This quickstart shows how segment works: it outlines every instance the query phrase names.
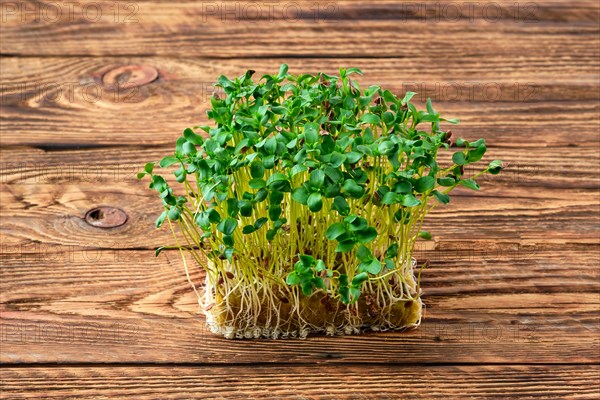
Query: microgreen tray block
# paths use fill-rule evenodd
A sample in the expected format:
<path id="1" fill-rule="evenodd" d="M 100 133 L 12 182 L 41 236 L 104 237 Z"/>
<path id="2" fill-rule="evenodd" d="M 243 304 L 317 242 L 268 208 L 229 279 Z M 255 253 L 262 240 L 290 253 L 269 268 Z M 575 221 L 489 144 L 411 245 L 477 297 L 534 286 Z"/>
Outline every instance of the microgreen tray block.
<path id="1" fill-rule="evenodd" d="M 157 227 L 169 226 L 177 245 L 158 248 L 157 254 L 168 247 L 180 250 L 189 280 L 191 268 L 201 267 L 206 273 L 205 285 L 198 291 L 198 282 L 191 283 L 212 332 L 231 338 L 305 338 L 309 333 L 323 332 L 331 335 L 413 328 L 420 324 L 424 306 L 421 298 L 420 273 L 426 264 L 418 266 L 413 256 L 416 240 L 431 240 L 431 234 L 423 230 L 424 217 L 437 206 L 449 203 L 451 190 L 460 186 L 479 191 L 478 178 L 487 173 L 497 175 L 503 166 L 499 159 L 479 168 L 469 166 L 480 161 L 486 151 L 484 138 L 471 142 L 460 138 L 453 142 L 452 133 L 441 126 L 459 122 L 439 116 L 428 98 L 423 111 L 410 102 L 415 93 L 409 92 L 400 97 L 376 85 L 361 89 L 354 77 L 363 74 L 358 68 L 340 69 L 339 77 L 323 73 L 291 75 L 284 63 L 278 73 L 255 80 L 252 69 L 233 80 L 221 75 L 216 85 L 223 93 L 213 95 L 208 116 L 212 125 L 187 128 L 177 140 L 174 153 L 157 162 L 148 163 L 138 177 L 150 179 L 150 188 L 158 192 L 163 210 L 156 222 Z"/>

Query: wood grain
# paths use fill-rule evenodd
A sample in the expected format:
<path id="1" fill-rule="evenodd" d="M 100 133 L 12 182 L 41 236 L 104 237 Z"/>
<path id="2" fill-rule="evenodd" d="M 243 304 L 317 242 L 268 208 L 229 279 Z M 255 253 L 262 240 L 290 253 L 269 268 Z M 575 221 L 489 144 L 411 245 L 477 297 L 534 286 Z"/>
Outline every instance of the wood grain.
<path id="1" fill-rule="evenodd" d="M 156 210 L 154 195 L 133 180 L 131 169 L 107 166 L 111 158 L 95 150 L 55 151 L 15 148 L 10 153 L 23 164 L 6 165 L 3 176 L 1 215 L 11 215 L 2 221 L 4 266 L 2 299 L 5 340 L 17 345 L 2 355 L 6 362 L 48 362 L 72 360 L 91 362 L 118 362 L 124 359 L 145 362 L 186 360 L 220 362 L 257 362 L 256 354 L 269 354 L 273 361 L 319 362 L 323 359 L 365 361 L 353 355 L 354 349 L 374 337 L 341 339 L 340 352 L 332 356 L 325 350 L 338 340 L 316 337 L 316 345 L 291 346 L 261 342 L 246 352 L 247 344 L 233 343 L 233 354 L 218 355 L 215 347 L 224 341 L 206 332 L 176 252 L 168 252 L 158 259 L 153 259 L 150 249 L 170 241 L 169 234 L 153 229 Z M 444 360 L 450 357 L 464 362 L 489 361 L 553 362 L 560 353 L 560 360 L 597 361 L 598 301 L 594 294 L 598 289 L 597 253 L 598 217 L 592 213 L 597 207 L 594 174 L 582 167 L 580 176 L 567 183 L 544 179 L 550 172 L 548 160 L 569 160 L 562 148 L 540 151 L 541 170 L 507 171 L 503 181 L 490 180 L 484 193 L 463 191 L 449 207 L 437 210 L 430 218 L 428 227 L 436 236 L 436 242 L 417 245 L 417 258 L 431 260 L 433 268 L 423 274 L 428 312 L 424 326 L 410 334 L 380 336 L 381 356 L 388 360 Z M 81 219 L 87 210 L 100 204 L 123 207 L 132 223 L 109 231 L 90 226 Z M 136 164 L 162 153 L 163 147 L 121 152 L 125 166 Z M 72 172 L 86 164 L 99 166 L 89 180 Z M 526 161 L 532 151 L 497 150 Z M 564 188 L 566 184 L 579 192 L 576 201 Z M 127 251 L 142 246 L 150 251 Z M 202 282 L 202 274 L 195 274 L 195 282 Z M 473 227 L 465 234 L 465 225 Z M 479 224 L 471 223 L 475 215 Z"/>
<path id="2" fill-rule="evenodd" d="M 495 147 L 535 147 L 523 138 L 524 132 L 534 132 L 537 138 L 536 146 L 554 147 L 559 146 L 598 147 L 597 121 L 600 110 L 598 103 L 600 86 L 598 59 L 577 57 L 556 60 L 532 55 L 521 58 L 516 69 L 506 63 L 506 57 L 495 57 L 476 61 L 456 60 L 442 64 L 432 59 L 425 71 L 422 67 L 423 62 L 415 59 L 392 59 L 385 63 L 368 59 L 254 59 L 225 61 L 158 58 L 37 58 L 4 58 L 0 60 L 3 79 L 0 89 L 0 129 L 3 145 L 31 145 L 45 148 L 110 145 L 164 145 L 173 143 L 175 137 L 186 127 L 207 123 L 206 114 L 216 78 L 221 74 L 235 76 L 250 68 L 256 69 L 258 74 L 275 72 L 281 62 L 289 62 L 293 71 L 324 71 L 335 73 L 339 66 L 359 66 L 367 74 L 358 80 L 364 85 L 378 84 L 400 94 L 410 90 L 418 92 L 417 103 L 424 103 L 427 97 L 431 97 L 439 111 L 449 116 L 459 116 L 462 122 L 457 129 L 464 136 L 485 136 Z M 159 79 L 143 86 L 114 90 L 103 85 L 102 78 L 107 71 L 126 65 L 147 65 L 159 70 Z M 572 132 L 577 132 L 578 140 L 574 140 Z"/>
<path id="3" fill-rule="evenodd" d="M 459 56 L 484 57 L 491 55 L 512 56 L 516 54 L 540 53 L 541 42 L 548 57 L 559 58 L 575 53 L 580 56 L 595 57 L 599 50 L 587 44 L 598 40 L 596 19 L 598 4 L 593 1 L 580 1 L 567 5 L 554 1 L 519 3 L 506 0 L 493 3 L 493 9 L 485 10 L 487 3 L 474 9 L 458 10 L 465 17 L 456 19 L 452 10 L 422 6 L 421 10 L 410 11 L 410 4 L 385 1 L 369 3 L 347 1 L 325 2 L 297 1 L 291 10 L 291 2 L 276 2 L 271 13 L 267 2 L 188 2 L 177 4 L 168 1 L 132 2 L 132 8 L 115 16 L 115 3 L 110 1 L 101 2 L 100 18 L 93 11 L 81 13 L 86 2 L 79 3 L 73 13 L 57 18 L 51 10 L 45 15 L 47 1 L 23 3 L 34 11 L 37 3 L 41 13 L 29 15 L 18 12 L 6 13 L 2 31 L 4 38 L 0 47 L 0 52 L 15 55 L 158 55 L 222 58 L 249 57 L 314 56 L 341 57 L 348 56 L 395 57 L 448 56 L 450 52 Z M 423 40 L 425 31 L 433 30 L 445 33 L 434 40 Z M 252 3 L 263 18 L 256 18 L 257 13 L 247 7 Z M 465 31 L 476 31 L 477 35 L 465 35 Z M 516 36 L 520 40 L 506 40 Z"/>
<path id="4" fill-rule="evenodd" d="M 185 278 L 182 263 L 177 252 L 166 252 L 156 259 L 147 251 L 96 250 L 68 247 L 37 253 L 4 252 L 1 285 L 2 348 L 0 358 L 4 363 L 43 362 L 180 362 L 227 363 L 287 362 L 366 362 L 374 359 L 383 362 L 460 362 L 467 363 L 500 362 L 552 363 L 559 362 L 599 362 L 600 317 L 598 293 L 597 246 L 583 245 L 566 247 L 546 244 L 543 249 L 512 245 L 496 246 L 497 253 L 490 251 L 491 243 L 481 242 L 446 242 L 441 249 L 422 250 L 417 256 L 432 259 L 432 267 L 422 272 L 427 312 L 423 325 L 415 331 L 335 338 L 316 336 L 303 341 L 229 341 L 213 335 L 206 330 L 194 295 Z M 199 269 L 193 269 L 192 280 L 201 285 L 204 277 Z M 370 352 L 357 351 L 367 345 Z"/>
<path id="5" fill-rule="evenodd" d="M 276 366 L 230 367 L 204 366 L 200 367 L 151 367 L 131 368 L 114 366 L 34 368 L 4 368 L 0 372 L 4 385 L 0 399 L 34 399 L 41 395 L 48 399 L 68 398 L 95 399 L 123 398 L 150 399 L 157 398 L 168 399 L 191 398 L 214 399 L 266 399 L 281 398 L 302 400 L 323 399 L 381 400 L 427 398 L 431 399 L 454 398 L 532 398 L 597 399 L 600 370 L 597 366 L 428 366 L 418 369 L 408 366 L 395 367 L 379 365 L 369 366 L 369 374 L 365 375 L 364 365 L 337 365 L 327 367 L 325 375 L 323 366 L 295 366 L 283 368 Z"/>
<path id="6" fill-rule="evenodd" d="M 373 399 L 420 398 L 547 398 L 592 399 L 600 397 L 600 205 L 598 201 L 600 126 L 600 5 L 595 0 L 520 2 L 505 0 L 464 6 L 471 3 L 320 1 L 270 2 L 215 2 L 148 0 L 125 2 L 87 0 L 73 3 L 72 14 L 62 2 L 35 1 L 0 3 L 0 357 L 0 399 L 45 398 L 220 398 Z M 341 66 L 358 66 L 366 73 L 356 80 L 363 86 L 378 84 L 395 92 L 416 91 L 419 106 L 430 96 L 441 113 L 462 118 L 455 136 L 487 138 L 489 157 L 510 162 L 504 174 L 483 181 L 481 193 L 458 189 L 449 206 L 435 210 L 427 222 L 435 240 L 418 243 L 414 256 L 432 265 L 422 273 L 426 314 L 422 326 L 415 331 L 335 338 L 316 336 L 303 341 L 228 341 L 208 333 L 176 251 L 165 251 L 156 259 L 152 249 L 171 240 L 167 232 L 152 228 L 159 211 L 155 195 L 133 177 L 146 161 L 161 159 L 184 128 L 203 123 L 216 78 L 255 69 L 258 75 L 275 72 L 284 61 L 292 72 L 335 72 Z M 97 206 L 119 207 L 129 215 L 125 225 L 107 230 L 84 222 L 85 213 Z M 131 88 L 113 88 L 105 81 L 129 66 L 145 68 L 152 80 Z M 191 278 L 201 286 L 204 273 L 194 267 Z M 53 20 L 56 5 L 63 8 L 61 18 Z"/>
<path id="7" fill-rule="evenodd" d="M 135 185 L 82 183 L 58 183 L 54 184 L 1 185 L 0 190 L 0 210 L 3 244 L 8 246 L 51 245 L 67 245 L 103 248 L 153 248 L 174 242 L 166 230 L 156 230 L 153 223 L 162 210 L 153 193 L 140 183 Z M 518 192 L 505 186 L 489 184 L 484 195 L 474 195 L 463 189 L 457 190 L 455 199 L 448 206 L 436 209 L 428 218 L 425 226 L 443 240 L 456 237 L 469 238 L 480 238 L 494 234 L 495 240 L 506 240 L 516 242 L 527 239 L 541 243 L 550 238 L 564 242 L 583 243 L 593 242 L 598 236 L 597 194 L 592 191 L 580 190 L 576 198 L 568 197 L 560 188 L 538 191 L 539 197 L 516 197 Z M 89 225 L 84 218 L 87 212 L 98 206 L 108 206 L 122 209 L 129 217 L 125 225 L 110 230 Z"/>

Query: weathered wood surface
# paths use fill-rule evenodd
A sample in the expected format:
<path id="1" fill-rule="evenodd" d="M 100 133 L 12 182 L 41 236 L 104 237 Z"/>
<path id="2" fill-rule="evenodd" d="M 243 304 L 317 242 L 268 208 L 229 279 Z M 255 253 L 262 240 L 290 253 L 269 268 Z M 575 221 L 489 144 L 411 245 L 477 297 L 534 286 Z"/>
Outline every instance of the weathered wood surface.
<path id="1" fill-rule="evenodd" d="M 452 398 L 530 398 L 597 399 L 600 369 L 595 366 L 427 366 L 416 369 L 412 366 L 369 366 L 369 374 L 365 375 L 364 365 L 330 365 L 324 375 L 322 366 L 263 366 L 209 367 L 201 366 L 179 367 L 149 367 L 133 368 L 113 366 L 103 367 L 8 368 L 0 370 L 4 386 L 0 399 L 33 399 L 39 396 L 49 399 L 67 398 L 74 396 L 85 399 L 111 398 L 160 399 L 196 398 L 209 399 L 293 399 L 302 400 L 323 399 L 336 400 L 341 398 L 355 400 L 376 399 L 385 400 L 426 398 L 431 399 Z"/>
<path id="2" fill-rule="evenodd" d="M 339 66 L 359 66 L 366 74 L 357 80 L 364 85 L 379 84 L 399 94 L 409 90 L 417 92 L 417 103 L 424 103 L 427 97 L 431 97 L 439 111 L 449 116 L 459 116 L 462 122 L 458 130 L 467 137 L 484 135 L 493 146 L 510 147 L 561 146 L 598 147 L 596 116 L 600 109 L 597 101 L 600 88 L 598 77 L 600 62 L 597 57 L 552 58 L 526 52 L 517 60 L 497 56 L 481 58 L 461 59 L 440 62 L 437 56 L 430 55 L 422 59 L 396 58 L 385 61 L 361 58 L 355 59 L 278 59 L 208 60 L 129 57 L 125 58 L 101 57 L 3 58 L 0 63 L 4 75 L 12 77 L 0 86 L 0 106 L 4 145 L 27 145 L 45 148 L 108 145 L 167 145 L 186 127 L 206 123 L 206 112 L 216 79 L 220 74 L 239 75 L 249 68 L 257 69 L 257 74 L 276 72 L 281 62 L 289 62 L 293 71 L 326 71 L 334 74 Z M 142 65 L 158 69 L 158 79 L 144 85 L 117 89 L 105 85 L 102 78 L 108 71 L 128 65 Z M 535 144 L 523 139 L 530 133 L 537 135 Z M 582 39 L 574 36 L 573 43 Z M 591 47 L 600 47 L 599 41 Z"/>
<path id="3" fill-rule="evenodd" d="M 447 243 L 444 250 L 422 250 L 417 256 L 434 260 L 436 267 L 422 272 L 427 310 L 425 321 L 419 329 L 401 334 L 387 333 L 338 338 L 318 336 L 302 341 L 230 341 L 213 336 L 205 327 L 203 317 L 197 314 L 197 302 L 186 281 L 178 253 L 166 252 L 155 260 L 149 251 L 94 250 L 69 247 L 49 250 L 45 253 L 4 254 L 2 281 L 2 349 L 0 355 L 3 362 L 103 362 L 190 363 L 324 362 L 453 363 L 552 363 L 597 362 L 600 348 L 597 306 L 598 272 L 594 257 L 598 250 L 579 245 L 577 260 L 568 252 L 496 245 L 497 251 L 491 251 L 489 243 Z M 197 270 L 191 276 L 200 285 L 204 275 Z"/>
<path id="4" fill-rule="evenodd" d="M 3 2 L 0 6 L 0 239 L 0 399 L 41 398 L 327 398 L 372 399 L 421 398 L 597 398 L 600 394 L 600 205 L 598 196 L 600 155 L 600 6 L 596 1 L 518 3 L 508 0 L 487 3 L 403 3 L 392 1 L 343 1 L 331 2 L 257 2 L 74 2 L 72 14 L 63 2 Z M 397 92 L 416 91 L 418 104 L 430 96 L 441 113 L 462 118 L 454 133 L 468 138 L 486 137 L 490 158 L 510 162 L 504 174 L 482 181 L 482 192 L 459 190 L 449 206 L 434 210 L 427 223 L 436 240 L 417 245 L 416 258 L 432 262 L 422 275 L 426 313 L 422 326 L 414 331 L 335 338 L 316 336 L 303 341 L 226 341 L 207 332 L 177 252 L 167 250 L 155 259 L 152 248 L 172 241 L 166 231 L 152 227 L 159 212 L 155 195 L 134 178 L 145 162 L 162 158 L 185 127 L 206 123 L 205 113 L 218 74 L 237 75 L 252 67 L 259 74 L 275 72 L 283 61 L 294 71 L 335 73 L 339 66 L 359 66 L 365 73 L 360 85 L 378 84 Z M 97 206 L 120 207 L 129 217 L 124 225 L 109 229 L 92 226 L 84 221 L 86 213 Z M 144 66 L 148 81 L 126 80 L 130 66 Z M 204 275 L 195 268 L 191 277 L 200 286 Z M 56 3 L 62 7 L 62 17 L 53 21 Z M 114 79 L 124 79 L 126 87 L 115 88 Z"/>
<path id="5" fill-rule="evenodd" d="M 580 57 L 595 57 L 599 50 L 588 44 L 597 38 L 597 3 L 592 0 L 567 3 L 552 1 L 521 3 L 508 0 L 490 3 L 456 3 L 449 8 L 443 3 L 401 3 L 392 1 L 358 2 L 350 1 L 242 2 L 181 2 L 157 1 L 129 2 L 130 7 L 110 1 L 96 2 L 101 8 L 85 9 L 86 2 L 78 2 L 71 13 L 67 8 L 58 19 L 56 10 L 44 5 L 52 2 L 24 2 L 23 6 L 35 11 L 38 3 L 39 13 L 26 14 L 6 9 L 0 51 L 13 55 L 139 55 L 162 54 L 171 56 L 223 58 L 247 57 L 316 56 L 336 57 L 351 56 L 400 56 L 410 58 L 428 56 L 486 57 L 492 55 L 511 56 L 537 52 L 541 56 L 559 58 L 576 54 Z M 444 35 L 432 36 L 438 31 Z"/>

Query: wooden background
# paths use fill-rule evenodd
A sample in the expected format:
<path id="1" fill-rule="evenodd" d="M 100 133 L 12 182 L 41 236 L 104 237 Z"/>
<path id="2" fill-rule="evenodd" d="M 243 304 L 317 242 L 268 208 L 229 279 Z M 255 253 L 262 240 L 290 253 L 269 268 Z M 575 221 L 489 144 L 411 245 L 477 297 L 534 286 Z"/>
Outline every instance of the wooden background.
<path id="1" fill-rule="evenodd" d="M 599 151 L 600 34 L 598 1 L 479 2 L 305 1 L 284 2 L 102 1 L 97 2 L 1 1 L 1 199 L 0 346 L 1 399 L 42 398 L 186 398 L 359 399 L 519 397 L 596 399 L 600 396 Z M 482 192 L 460 191 L 449 206 L 434 211 L 427 223 L 436 241 L 418 245 L 416 256 L 433 264 L 423 275 L 427 312 L 422 326 L 414 331 L 335 338 L 319 336 L 302 341 L 228 341 L 211 335 L 204 327 L 177 253 L 169 251 L 154 259 L 153 248 L 172 241 L 165 230 L 156 231 L 152 223 L 160 211 L 155 195 L 133 177 L 143 164 L 170 152 L 183 128 L 204 122 L 213 83 L 219 74 L 237 75 L 252 67 L 260 73 L 276 72 L 281 62 L 288 62 L 291 72 L 335 72 L 339 66 L 363 68 L 362 84 L 380 84 L 398 93 L 413 89 L 420 104 L 429 95 L 443 114 L 463 119 L 455 134 L 469 138 L 487 138 L 490 158 L 511 163 L 503 175 L 484 180 Z M 89 225 L 85 213 L 99 206 L 122 209 L 128 220 L 114 228 Z"/>

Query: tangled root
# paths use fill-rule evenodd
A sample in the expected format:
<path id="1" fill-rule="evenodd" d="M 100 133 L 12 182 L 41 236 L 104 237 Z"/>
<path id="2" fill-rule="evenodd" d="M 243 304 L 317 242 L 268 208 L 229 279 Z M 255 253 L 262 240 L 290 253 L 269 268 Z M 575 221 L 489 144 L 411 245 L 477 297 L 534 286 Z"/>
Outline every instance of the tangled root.
<path id="1" fill-rule="evenodd" d="M 354 304 L 346 305 L 320 291 L 306 297 L 296 288 L 285 285 L 269 284 L 263 280 L 256 279 L 250 283 L 237 281 L 233 279 L 215 281 L 208 276 L 202 297 L 198 299 L 206 317 L 206 322 L 210 332 L 232 339 L 268 338 L 272 339 L 305 338 L 311 333 L 324 333 L 329 336 L 359 334 L 366 331 L 406 330 L 420 325 L 424 306 L 421 299 L 414 274 L 414 268 L 416 261 L 412 259 L 412 264 L 404 269 L 404 276 L 393 276 L 389 279 L 371 283 Z"/>

